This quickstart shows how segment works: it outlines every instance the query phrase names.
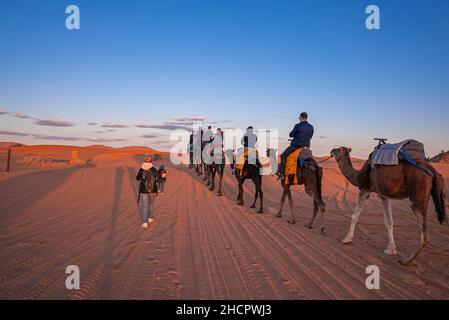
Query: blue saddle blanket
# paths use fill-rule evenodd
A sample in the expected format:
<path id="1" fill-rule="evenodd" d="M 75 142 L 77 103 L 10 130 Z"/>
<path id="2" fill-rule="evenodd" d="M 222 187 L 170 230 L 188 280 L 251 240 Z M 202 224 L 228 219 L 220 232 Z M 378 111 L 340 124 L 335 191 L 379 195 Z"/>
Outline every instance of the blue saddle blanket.
<path id="1" fill-rule="evenodd" d="M 372 156 L 371 163 L 374 167 L 374 165 L 399 165 L 399 152 L 407 142 L 411 141 L 409 139 L 398 143 L 390 144 L 389 143 L 383 144 L 376 148 Z"/>

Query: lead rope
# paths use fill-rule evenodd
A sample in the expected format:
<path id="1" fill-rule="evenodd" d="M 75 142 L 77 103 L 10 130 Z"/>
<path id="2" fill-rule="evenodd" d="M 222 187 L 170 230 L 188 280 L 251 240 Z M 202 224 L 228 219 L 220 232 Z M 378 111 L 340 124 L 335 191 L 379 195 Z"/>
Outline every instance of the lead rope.
<path id="1" fill-rule="evenodd" d="M 307 161 L 302 158 L 300 158 L 300 166 L 303 167 L 305 165 L 314 165 L 315 163 L 312 163 Z M 320 161 L 316 161 L 316 165 L 317 164 L 319 164 L 327 161 L 334 157 L 334 155 L 333 157 L 332 155 Z"/>
<path id="2" fill-rule="evenodd" d="M 434 177 L 433 173 L 429 170 L 428 169 L 423 167 L 419 165 L 418 164 L 415 160 L 411 159 L 408 154 L 404 151 L 403 150 L 399 150 L 399 152 L 403 157 L 405 161 L 409 163 L 409 164 L 422 170 L 431 176 Z"/>

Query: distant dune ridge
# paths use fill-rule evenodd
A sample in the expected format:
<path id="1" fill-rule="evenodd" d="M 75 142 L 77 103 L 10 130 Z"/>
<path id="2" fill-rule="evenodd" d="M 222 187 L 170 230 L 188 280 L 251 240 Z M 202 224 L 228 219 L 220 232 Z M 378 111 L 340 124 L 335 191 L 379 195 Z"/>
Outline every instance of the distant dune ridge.
<path id="1" fill-rule="evenodd" d="M 88 162 L 93 161 L 95 157 L 102 155 L 126 153 L 127 154 L 164 154 L 167 152 L 161 152 L 149 147 L 141 146 L 129 146 L 116 148 L 102 145 L 79 146 L 61 145 L 34 145 L 30 146 L 26 145 L 15 146 L 16 142 L 0 142 L 0 172 L 6 171 L 6 165 L 8 149 L 10 146 L 14 146 L 12 156 L 12 171 L 43 168 L 62 168 L 68 165 L 75 165 L 84 164 Z M 72 158 L 79 151 L 76 159 Z"/>
<path id="2" fill-rule="evenodd" d="M 0 142 L 0 151 L 5 151 L 2 149 L 8 149 L 9 147 L 13 145 L 17 145 L 19 143 L 11 142 Z M 20 144 L 20 145 L 25 146 L 24 144 Z"/>
<path id="3" fill-rule="evenodd" d="M 439 154 L 434 157 L 430 159 L 430 162 L 439 163 L 449 163 L 449 151 L 441 151 L 440 154 Z"/>

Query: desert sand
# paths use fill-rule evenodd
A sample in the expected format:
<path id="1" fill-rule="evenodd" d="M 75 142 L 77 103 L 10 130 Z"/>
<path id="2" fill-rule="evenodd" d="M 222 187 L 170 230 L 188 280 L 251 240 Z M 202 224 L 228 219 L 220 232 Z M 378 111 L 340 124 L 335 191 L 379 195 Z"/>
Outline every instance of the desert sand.
<path id="1" fill-rule="evenodd" d="M 311 217 L 312 201 L 299 186 L 293 188 L 297 225 L 286 224 L 286 215 L 281 219 L 273 217 L 279 207 L 281 187 L 274 177 L 264 177 L 265 214 L 260 215 L 248 207 L 253 197 L 253 184 L 245 182 L 245 207 L 236 206 L 237 185 L 227 166 L 224 181 L 224 197 L 218 197 L 206 187 L 200 178 L 185 166 L 172 166 L 167 158 L 155 162 L 169 167 L 165 194 L 156 199 L 156 222 L 147 230 L 141 229 L 138 211 L 135 176 L 142 157 L 130 151 L 96 150 L 86 157 L 91 161 L 73 167 L 66 164 L 40 165 L 35 163 L 11 173 L 0 172 L 0 299 L 449 299 L 449 226 L 437 224 L 432 204 L 428 213 L 431 243 L 411 267 L 400 266 L 397 256 L 387 256 L 383 254 L 387 241 L 380 201 L 373 195 L 362 215 L 352 245 L 342 245 L 341 241 L 348 228 L 357 190 L 344 179 L 333 160 L 324 163 L 323 193 L 327 206 L 326 218 L 328 230 L 327 236 L 320 235 L 319 228 L 309 230 L 303 226 Z M 394 201 L 395 234 L 399 252 L 409 254 L 418 244 L 418 229 L 407 201 Z M 81 289 L 72 291 L 65 289 L 65 267 L 76 264 L 81 270 Z M 368 290 L 365 286 L 365 267 L 373 264 L 379 266 L 381 274 L 381 290 Z M 449 184 L 449 164 L 435 164 Z M 41 150 L 44 155 L 55 151 Z M 290 214 L 287 205 L 284 214 Z"/>

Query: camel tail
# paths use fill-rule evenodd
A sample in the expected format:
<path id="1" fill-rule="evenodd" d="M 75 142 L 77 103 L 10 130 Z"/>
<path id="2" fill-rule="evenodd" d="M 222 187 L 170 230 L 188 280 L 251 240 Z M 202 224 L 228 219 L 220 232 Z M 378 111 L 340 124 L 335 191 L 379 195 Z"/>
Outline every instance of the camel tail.
<path id="1" fill-rule="evenodd" d="M 446 196 L 445 185 L 443 177 L 437 172 L 433 166 L 429 165 L 430 168 L 434 176 L 432 192 L 431 193 L 437 214 L 438 220 L 441 224 L 447 220 L 446 211 Z"/>

